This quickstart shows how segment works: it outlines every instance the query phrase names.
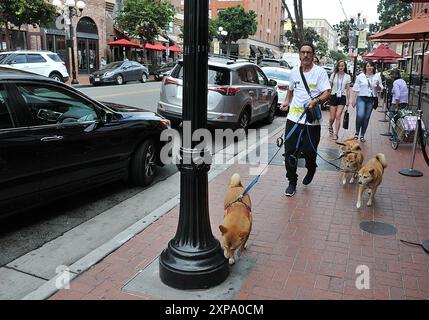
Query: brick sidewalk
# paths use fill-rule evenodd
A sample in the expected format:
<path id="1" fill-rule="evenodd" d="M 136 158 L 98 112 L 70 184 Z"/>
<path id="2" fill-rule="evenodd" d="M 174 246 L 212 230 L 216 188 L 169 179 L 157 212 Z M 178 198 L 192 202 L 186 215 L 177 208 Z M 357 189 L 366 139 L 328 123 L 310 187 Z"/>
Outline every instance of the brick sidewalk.
<path id="1" fill-rule="evenodd" d="M 367 141 L 363 146 L 366 161 L 378 152 L 384 152 L 388 162 L 381 187 L 377 191 L 374 207 L 369 208 L 364 204 L 360 210 L 356 210 L 357 185 L 342 185 L 337 172 L 320 167 L 312 184 L 306 187 L 301 184 L 306 169 L 298 168 L 299 182 L 296 195 L 292 198 L 286 198 L 283 193 L 287 185 L 284 166 L 272 165 L 251 192 L 254 222 L 248 249 L 244 254 L 255 259 L 257 263 L 234 298 L 238 300 L 263 299 L 429 299 L 429 256 L 419 247 L 404 245 L 398 240 L 421 241 L 429 239 L 429 178 L 429 170 L 419 152 L 416 157 L 415 168 L 425 173 L 423 178 L 409 178 L 398 174 L 398 169 L 410 167 L 411 145 L 400 145 L 398 150 L 392 150 L 388 139 L 379 134 L 387 130 L 387 123 L 380 123 L 383 114 L 374 111 L 367 135 Z M 100 262 L 71 282 L 71 289 L 58 291 L 51 299 L 159 299 L 163 298 L 128 293 L 121 290 L 124 285 L 158 256 L 175 234 L 178 220 L 178 207 L 176 207 Z M 223 199 L 229 178 L 235 171 L 241 174 L 245 186 L 253 179 L 248 174 L 248 166 L 235 164 L 209 183 L 209 198 L 212 229 L 216 238 L 220 239 L 218 227 L 223 218 Z M 377 236 L 362 231 L 358 224 L 365 220 L 376 220 L 394 225 L 399 230 L 395 236 Z M 356 290 L 356 268 L 360 265 L 367 265 L 370 270 L 370 290 Z M 319 148 L 337 148 L 334 142 L 328 138 L 327 131 L 324 127 Z M 349 127 L 354 128 L 354 111 Z M 329 114 L 324 113 L 325 124 Z"/>

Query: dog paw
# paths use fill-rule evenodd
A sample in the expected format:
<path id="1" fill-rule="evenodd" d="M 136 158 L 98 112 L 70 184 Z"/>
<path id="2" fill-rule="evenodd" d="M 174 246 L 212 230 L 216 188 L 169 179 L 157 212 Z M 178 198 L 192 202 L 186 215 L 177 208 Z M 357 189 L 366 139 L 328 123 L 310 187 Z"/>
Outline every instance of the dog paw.
<path id="1" fill-rule="evenodd" d="M 229 258 L 229 264 L 232 265 L 235 263 L 235 262 L 234 258 L 230 257 L 232 258 Z"/>
<path id="2" fill-rule="evenodd" d="M 356 205 L 357 209 L 360 209 L 361 208 L 361 204 L 359 201 Z"/>
<path id="3" fill-rule="evenodd" d="M 346 184 L 346 180 L 344 179 L 342 182 L 343 186 L 344 185 Z"/>
<path id="4" fill-rule="evenodd" d="M 368 201 L 366 205 L 369 207 L 373 206 L 372 205 L 372 201 Z"/>
<path id="5" fill-rule="evenodd" d="M 355 183 L 354 182 L 354 179 L 352 177 L 349 182 L 351 184 Z"/>

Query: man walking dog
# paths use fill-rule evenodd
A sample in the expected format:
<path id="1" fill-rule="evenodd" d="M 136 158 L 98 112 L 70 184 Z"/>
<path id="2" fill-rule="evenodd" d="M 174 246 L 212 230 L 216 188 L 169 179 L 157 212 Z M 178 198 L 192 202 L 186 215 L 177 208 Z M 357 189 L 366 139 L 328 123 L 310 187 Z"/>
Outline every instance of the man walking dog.
<path id="1" fill-rule="evenodd" d="M 317 155 L 316 151 L 320 140 L 320 136 L 321 128 L 319 120 L 321 115 L 319 106 L 329 99 L 331 89 L 327 73 L 323 68 L 318 66 L 313 63 L 314 53 L 314 45 L 308 42 L 304 42 L 300 47 L 299 55 L 301 62 L 301 66 L 293 69 L 290 75 L 290 81 L 289 90 L 284 102 L 281 105 L 280 110 L 285 111 L 289 110 L 286 123 L 285 156 L 286 177 L 289 179 L 289 185 L 285 191 L 285 195 L 291 197 L 295 194 L 298 177 L 297 173 L 297 155 L 301 152 L 304 156 L 306 164 L 307 173 L 303 180 L 304 185 L 310 184 L 315 174 L 317 165 L 316 160 Z"/>

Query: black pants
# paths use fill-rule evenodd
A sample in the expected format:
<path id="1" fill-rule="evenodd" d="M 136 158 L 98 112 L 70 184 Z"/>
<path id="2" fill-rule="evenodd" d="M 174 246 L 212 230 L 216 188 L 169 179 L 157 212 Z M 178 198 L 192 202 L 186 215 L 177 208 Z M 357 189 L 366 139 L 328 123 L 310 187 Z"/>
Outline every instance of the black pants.
<path id="1" fill-rule="evenodd" d="M 288 178 L 289 182 L 296 185 L 298 177 L 297 173 L 297 167 L 290 165 L 288 160 L 290 155 L 294 154 L 298 157 L 299 154 L 302 153 L 305 159 L 306 167 L 309 170 L 316 170 L 317 166 L 316 161 L 317 155 L 313 148 L 308 139 L 309 134 L 313 145 L 316 151 L 320 140 L 321 126 L 319 125 L 313 126 L 309 125 L 308 128 L 309 133 L 307 133 L 307 129 L 304 124 L 299 124 L 288 140 L 284 142 L 285 148 L 285 166 L 287 171 L 286 176 Z M 285 132 L 287 137 L 287 135 L 295 124 L 296 123 L 287 119 Z M 298 138 L 300 133 L 304 127 L 304 131 L 301 137 L 301 141 L 300 146 L 298 151 L 296 153 L 296 146 Z"/>

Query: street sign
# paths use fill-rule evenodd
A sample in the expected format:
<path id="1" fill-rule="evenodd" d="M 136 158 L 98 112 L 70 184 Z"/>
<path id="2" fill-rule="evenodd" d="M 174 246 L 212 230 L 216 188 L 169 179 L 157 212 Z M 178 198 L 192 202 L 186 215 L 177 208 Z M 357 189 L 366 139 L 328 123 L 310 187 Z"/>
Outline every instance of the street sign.
<path id="1" fill-rule="evenodd" d="M 365 31 L 359 31 L 358 46 L 359 49 L 363 49 L 367 47 L 366 46 L 367 32 Z"/>

